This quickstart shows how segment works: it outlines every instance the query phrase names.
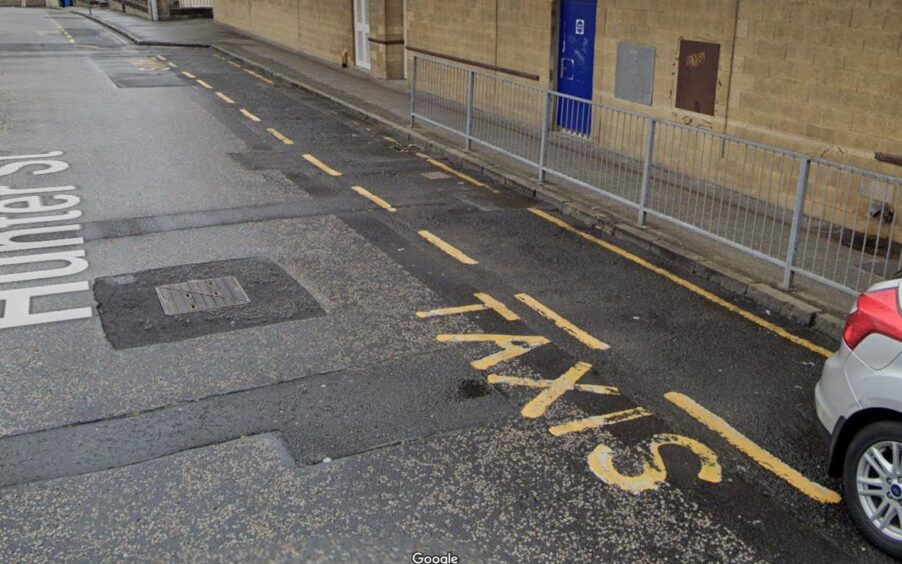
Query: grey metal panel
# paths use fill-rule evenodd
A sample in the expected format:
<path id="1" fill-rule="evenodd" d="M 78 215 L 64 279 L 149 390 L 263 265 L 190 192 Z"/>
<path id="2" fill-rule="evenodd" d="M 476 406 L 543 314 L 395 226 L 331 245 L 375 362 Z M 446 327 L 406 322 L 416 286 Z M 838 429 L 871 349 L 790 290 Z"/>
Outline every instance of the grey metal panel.
<path id="1" fill-rule="evenodd" d="M 653 101 L 655 48 L 647 45 L 622 42 L 618 44 L 615 84 L 615 97 L 622 99 L 651 106 Z"/>

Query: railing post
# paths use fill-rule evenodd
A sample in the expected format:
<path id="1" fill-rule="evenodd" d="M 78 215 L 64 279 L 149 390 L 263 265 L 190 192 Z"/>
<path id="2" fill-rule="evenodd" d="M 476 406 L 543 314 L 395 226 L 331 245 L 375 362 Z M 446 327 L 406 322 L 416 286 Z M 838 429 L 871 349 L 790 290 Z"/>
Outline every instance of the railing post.
<path id="1" fill-rule="evenodd" d="M 648 127 L 644 158 L 642 180 L 639 201 L 638 224 L 644 227 L 646 222 L 646 212 L 652 160 L 653 160 L 654 140 L 656 128 L 656 120 L 653 118 L 648 118 Z"/>
<path id="2" fill-rule="evenodd" d="M 782 288 L 787 290 L 791 288 L 794 274 L 794 269 L 802 217 L 804 209 L 806 190 L 807 192 L 808 179 L 811 162 L 809 158 L 803 158 L 800 163 L 795 202 L 792 219 L 791 229 L 783 279 Z"/>
<path id="3" fill-rule="evenodd" d="M 414 55 L 413 57 L 411 73 L 410 102 L 410 126 L 412 129 L 415 125 L 416 97 L 417 91 L 417 70 L 418 56 Z"/>
<path id="4" fill-rule="evenodd" d="M 539 183 L 545 183 L 545 165 L 548 141 L 549 125 L 552 102 L 552 92 L 546 92 L 543 108 L 543 116 L 540 143 L 538 169 L 538 179 Z"/>
<path id="5" fill-rule="evenodd" d="M 472 145 L 472 131 L 474 102 L 474 93 L 475 71 L 470 69 L 467 76 L 467 108 L 465 138 L 465 149 L 469 151 Z"/>

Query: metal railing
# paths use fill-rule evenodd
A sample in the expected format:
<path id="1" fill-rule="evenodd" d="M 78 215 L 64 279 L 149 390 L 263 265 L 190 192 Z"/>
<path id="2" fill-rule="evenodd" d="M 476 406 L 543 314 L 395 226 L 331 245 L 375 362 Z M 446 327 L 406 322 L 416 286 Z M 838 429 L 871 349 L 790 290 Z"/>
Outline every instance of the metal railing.
<path id="1" fill-rule="evenodd" d="M 783 288 L 791 288 L 795 274 L 853 295 L 902 269 L 902 228 L 897 228 L 896 211 L 902 203 L 902 179 L 810 156 L 585 100 L 421 55 L 414 56 L 412 69 L 411 124 L 418 120 L 462 136 L 468 151 L 476 143 L 536 169 L 540 183 L 550 176 L 591 190 L 636 209 L 638 224 L 644 225 L 648 216 L 667 221 L 720 242 L 781 268 Z"/>

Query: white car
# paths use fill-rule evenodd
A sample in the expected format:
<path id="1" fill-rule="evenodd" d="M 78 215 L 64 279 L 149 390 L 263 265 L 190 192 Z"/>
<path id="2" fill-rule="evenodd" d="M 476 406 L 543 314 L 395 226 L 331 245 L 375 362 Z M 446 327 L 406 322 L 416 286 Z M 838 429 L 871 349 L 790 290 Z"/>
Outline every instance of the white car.
<path id="1" fill-rule="evenodd" d="M 902 305 L 899 279 L 875 284 L 859 297 L 847 320 L 840 349 L 828 359 L 815 392 L 817 415 L 830 436 L 829 472 L 842 479 L 844 494 L 854 522 L 871 542 L 896 558 L 902 558 Z"/>

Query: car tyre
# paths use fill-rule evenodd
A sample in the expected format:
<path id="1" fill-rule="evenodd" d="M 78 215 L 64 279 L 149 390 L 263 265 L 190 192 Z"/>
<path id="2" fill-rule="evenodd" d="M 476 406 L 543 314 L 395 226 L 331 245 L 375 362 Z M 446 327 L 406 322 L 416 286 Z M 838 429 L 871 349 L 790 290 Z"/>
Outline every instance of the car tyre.
<path id="1" fill-rule="evenodd" d="M 858 477 L 863 457 L 874 446 L 894 442 L 902 445 L 902 422 L 892 421 L 882 421 L 869 425 L 862 429 L 853 437 L 845 454 L 842 478 L 846 502 L 854 522 L 859 529 L 870 542 L 885 552 L 898 559 L 902 559 L 902 540 L 895 540 L 879 528 L 868 516 L 865 504 L 860 497 L 858 486 Z M 898 517 L 891 519 L 891 525 L 898 519 L 899 527 L 902 527 L 902 509 L 899 509 Z"/>

